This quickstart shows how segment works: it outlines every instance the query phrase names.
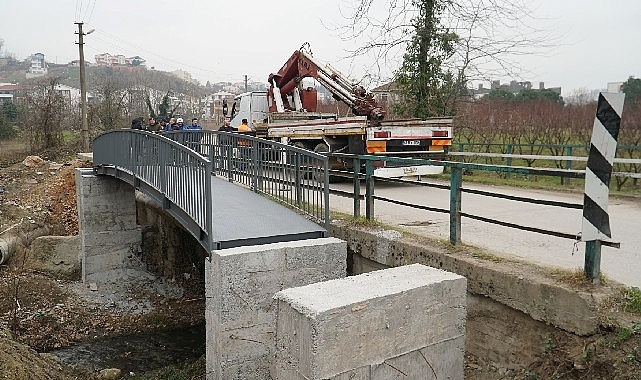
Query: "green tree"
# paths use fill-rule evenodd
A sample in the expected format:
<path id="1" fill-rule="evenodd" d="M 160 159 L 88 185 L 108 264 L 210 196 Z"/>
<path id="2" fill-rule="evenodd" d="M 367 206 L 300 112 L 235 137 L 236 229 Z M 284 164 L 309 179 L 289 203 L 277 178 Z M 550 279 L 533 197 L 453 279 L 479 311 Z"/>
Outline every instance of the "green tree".
<path id="1" fill-rule="evenodd" d="M 560 104 L 564 104 L 563 98 L 557 93 L 549 89 L 538 90 L 530 89 L 523 89 L 517 93 L 514 97 L 515 100 L 520 101 L 544 100 L 548 100 L 560 103 Z"/>
<path id="2" fill-rule="evenodd" d="M 627 81 L 623 83 L 622 88 L 622 92 L 626 93 L 626 97 L 625 101 L 631 103 L 629 104 L 634 104 L 638 102 L 641 98 L 641 79 L 630 76 Z"/>
<path id="3" fill-rule="evenodd" d="M 522 0 L 493 0 L 489 1 L 467 0 L 353 0 L 346 2 L 348 24 L 342 27 L 343 39 L 354 41 L 354 48 L 350 53 L 351 57 L 366 56 L 371 64 L 368 68 L 369 76 L 385 76 L 386 69 L 393 69 L 395 79 L 400 81 L 407 92 L 408 109 L 415 115 L 451 114 L 457 106 L 454 102 L 456 98 L 469 99 L 469 93 L 462 88 L 468 81 L 486 80 L 502 76 L 521 77 L 520 59 L 523 55 L 544 51 L 555 44 L 557 38 L 536 27 L 541 21 L 536 19 L 527 2 Z M 397 57 L 404 57 L 400 66 Z"/>
<path id="4" fill-rule="evenodd" d="M 512 92 L 502 89 L 493 89 L 487 94 L 482 97 L 491 100 L 513 100 L 515 96 Z"/>
<path id="5" fill-rule="evenodd" d="M 443 1 L 439 0 L 413 0 L 413 5 L 418 9 L 418 13 L 412 20 L 413 37 L 407 47 L 402 65 L 396 75 L 396 81 L 403 93 L 404 101 L 401 107 L 407 114 L 422 118 L 433 116 L 450 115 L 454 113 L 453 100 L 458 93 L 459 87 L 456 77 L 451 71 L 444 68 L 444 64 L 452 57 L 457 36 L 441 25 L 439 20 L 444 9 Z"/>
<path id="6" fill-rule="evenodd" d="M 0 138 L 12 138 L 17 136 L 18 130 L 14 127 L 19 115 L 17 107 L 12 102 L 4 101 L 0 110 Z"/>
<path id="7" fill-rule="evenodd" d="M 167 91 L 167 92 L 163 97 L 161 104 L 158 105 L 158 111 L 159 109 L 158 116 L 161 117 L 173 117 L 174 112 L 175 112 L 179 105 L 180 104 L 176 105 L 172 108 L 170 102 L 169 96 L 171 91 Z"/>

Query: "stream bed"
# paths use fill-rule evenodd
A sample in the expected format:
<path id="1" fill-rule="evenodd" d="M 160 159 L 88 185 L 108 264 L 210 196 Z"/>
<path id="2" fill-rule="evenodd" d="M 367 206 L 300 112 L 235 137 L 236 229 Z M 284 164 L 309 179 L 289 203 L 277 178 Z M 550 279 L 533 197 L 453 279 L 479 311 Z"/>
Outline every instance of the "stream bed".
<path id="1" fill-rule="evenodd" d="M 89 342 L 50 351 L 54 355 L 58 356 L 64 364 L 73 365 L 81 365 L 95 371 L 107 368 L 119 368 L 125 376 L 132 373 L 137 375 L 169 365 L 181 363 L 187 360 L 192 361 L 205 354 L 205 325 L 181 329 L 117 337 L 97 341 Z"/>

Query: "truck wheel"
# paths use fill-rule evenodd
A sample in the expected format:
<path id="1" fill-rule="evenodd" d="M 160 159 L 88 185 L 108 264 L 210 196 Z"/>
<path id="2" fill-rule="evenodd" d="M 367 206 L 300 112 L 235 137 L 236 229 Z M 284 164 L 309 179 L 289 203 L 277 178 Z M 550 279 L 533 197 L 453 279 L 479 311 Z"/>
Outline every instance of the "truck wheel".
<path id="1" fill-rule="evenodd" d="M 314 151 L 315 152 L 320 154 L 324 154 L 329 153 L 329 148 L 327 144 L 323 143 L 320 143 L 315 146 Z M 341 166 L 336 158 L 330 157 L 328 165 L 330 170 L 335 169 L 341 170 Z M 330 175 L 329 180 L 330 183 L 336 183 L 343 182 L 344 178 L 340 176 Z"/>
<path id="2" fill-rule="evenodd" d="M 309 149 L 303 142 L 299 141 L 290 144 L 291 146 L 307 150 L 309 150 Z M 287 156 L 287 163 L 291 165 L 295 164 L 295 154 L 294 152 L 290 152 Z"/>
<path id="3" fill-rule="evenodd" d="M 314 149 L 314 152 L 322 154 L 328 153 L 329 151 L 329 147 L 324 143 L 320 143 L 316 145 Z"/>

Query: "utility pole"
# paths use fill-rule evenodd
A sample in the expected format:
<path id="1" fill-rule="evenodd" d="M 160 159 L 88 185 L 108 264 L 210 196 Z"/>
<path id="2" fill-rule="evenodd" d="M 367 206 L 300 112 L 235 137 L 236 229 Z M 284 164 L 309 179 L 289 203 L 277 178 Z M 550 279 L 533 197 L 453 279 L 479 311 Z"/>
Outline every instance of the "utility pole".
<path id="1" fill-rule="evenodd" d="M 78 39 L 80 66 L 80 77 L 81 99 L 81 116 L 82 126 L 81 130 L 82 146 L 83 152 L 88 152 L 90 144 L 89 135 L 89 131 L 87 119 L 87 105 L 86 90 L 85 67 L 85 63 L 83 47 L 83 37 L 85 34 L 82 29 L 83 23 L 81 22 L 77 22 L 74 24 L 78 25 Z"/>
<path id="2" fill-rule="evenodd" d="M 248 92 L 248 80 L 247 75 L 244 76 L 245 82 L 245 92 Z"/>

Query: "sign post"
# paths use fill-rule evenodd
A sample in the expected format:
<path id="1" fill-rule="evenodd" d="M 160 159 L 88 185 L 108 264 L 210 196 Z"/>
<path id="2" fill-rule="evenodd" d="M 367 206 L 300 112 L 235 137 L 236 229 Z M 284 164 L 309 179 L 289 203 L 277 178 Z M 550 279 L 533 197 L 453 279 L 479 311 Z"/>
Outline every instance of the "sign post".
<path id="1" fill-rule="evenodd" d="M 598 101 L 585 177 L 584 203 L 581 238 L 586 244 L 584 272 L 587 279 L 595 283 L 599 283 L 602 241 L 611 239 L 611 232 L 607 208 L 608 204 L 609 190 L 613 161 L 615 155 L 625 94 L 621 93 L 600 93 Z"/>

